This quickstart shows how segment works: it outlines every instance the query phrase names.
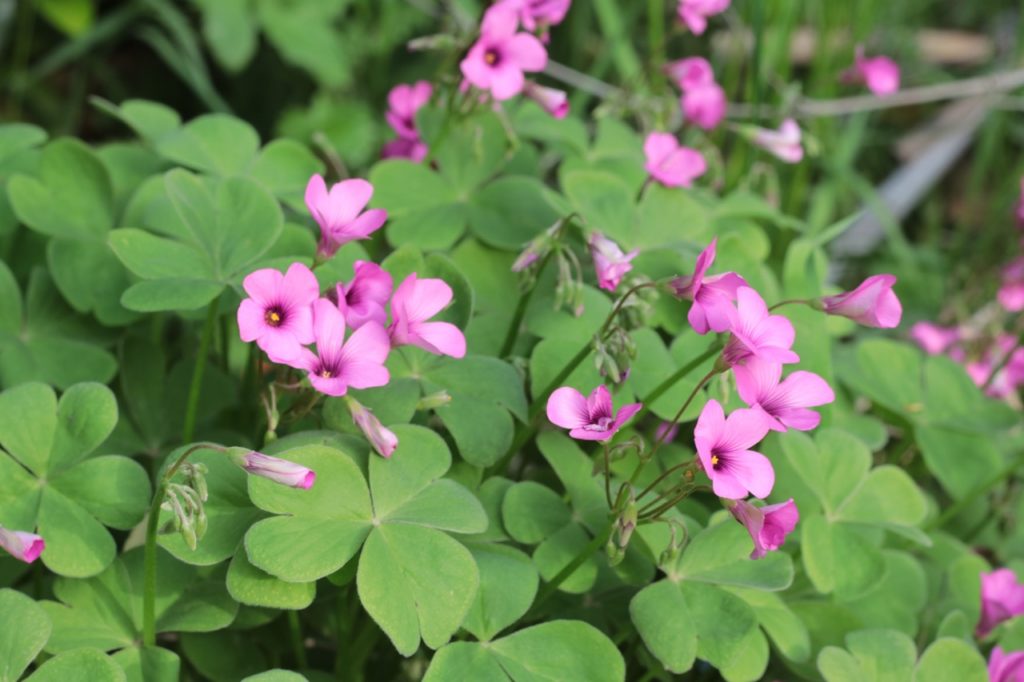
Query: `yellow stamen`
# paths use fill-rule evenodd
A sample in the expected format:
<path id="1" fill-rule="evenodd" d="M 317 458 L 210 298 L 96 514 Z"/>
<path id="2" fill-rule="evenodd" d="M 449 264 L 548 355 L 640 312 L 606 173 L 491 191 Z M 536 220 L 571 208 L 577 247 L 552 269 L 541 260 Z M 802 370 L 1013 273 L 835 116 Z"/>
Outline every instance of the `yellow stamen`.
<path id="1" fill-rule="evenodd" d="M 720 460 L 718 456 L 716 455 L 712 455 L 711 459 L 711 463 L 713 467 L 718 465 Z"/>
<path id="2" fill-rule="evenodd" d="M 280 315 L 276 312 L 272 311 L 269 314 L 270 321 L 273 323 L 279 323 L 281 319 Z"/>
<path id="3" fill-rule="evenodd" d="M 497 55 L 493 52 L 489 51 L 485 53 L 484 58 L 485 62 L 489 65 L 494 65 L 497 60 Z"/>

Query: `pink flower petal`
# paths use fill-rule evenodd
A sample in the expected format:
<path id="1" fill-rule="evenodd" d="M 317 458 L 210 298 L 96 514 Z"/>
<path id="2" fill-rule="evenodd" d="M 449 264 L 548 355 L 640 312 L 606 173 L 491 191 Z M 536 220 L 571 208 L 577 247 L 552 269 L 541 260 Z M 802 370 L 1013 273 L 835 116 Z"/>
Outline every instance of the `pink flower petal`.
<path id="1" fill-rule="evenodd" d="M 550 395 L 546 405 L 547 418 L 554 424 L 563 428 L 570 429 L 578 428 L 590 423 L 589 411 L 586 398 L 578 391 L 570 387 L 562 387 L 557 389 Z"/>
<path id="2" fill-rule="evenodd" d="M 466 353 L 466 344 L 465 337 L 461 330 L 453 324 L 445 322 L 420 322 L 414 324 L 414 333 L 421 340 L 426 343 L 429 351 L 461 359 Z"/>

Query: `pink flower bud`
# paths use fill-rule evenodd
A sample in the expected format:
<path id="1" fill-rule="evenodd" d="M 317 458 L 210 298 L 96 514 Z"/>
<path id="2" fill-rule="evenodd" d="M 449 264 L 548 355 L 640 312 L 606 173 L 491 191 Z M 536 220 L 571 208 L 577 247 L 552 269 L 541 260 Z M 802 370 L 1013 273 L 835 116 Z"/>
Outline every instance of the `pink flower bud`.
<path id="1" fill-rule="evenodd" d="M 525 87 L 524 94 L 531 99 L 538 103 L 548 114 L 557 119 L 562 119 L 569 113 L 569 106 L 567 92 L 560 90 L 542 86 L 532 82 L 527 82 Z"/>
<path id="2" fill-rule="evenodd" d="M 361 430 L 375 451 L 383 457 L 389 458 L 398 446 L 398 438 L 394 433 L 382 425 L 372 412 L 354 399 L 347 397 L 346 402 L 354 422 Z"/>
<path id="3" fill-rule="evenodd" d="M 776 550 L 783 545 L 787 536 L 794 530 L 800 516 L 793 500 L 790 499 L 784 503 L 757 508 L 743 499 L 729 506 L 729 510 L 738 521 L 745 526 L 754 543 L 754 549 L 751 555 L 752 559 L 761 559 L 770 551 Z"/>
<path id="4" fill-rule="evenodd" d="M 240 448 L 233 448 L 228 451 L 235 462 L 250 474 L 266 478 L 281 484 L 296 488 L 308 489 L 313 486 L 316 476 L 315 472 L 299 464 L 253 451 Z"/>
<path id="5" fill-rule="evenodd" d="M 892 290 L 897 278 L 890 274 L 869 277 L 852 291 L 821 299 L 822 309 L 828 314 L 846 317 L 866 326 L 880 328 L 893 328 L 899 325 L 902 314 L 901 303 Z"/>
<path id="6" fill-rule="evenodd" d="M 26 563 L 32 563 L 38 558 L 45 548 L 45 541 L 41 536 L 26 532 L 18 531 L 13 531 L 0 527 L 0 547 L 16 558 Z"/>

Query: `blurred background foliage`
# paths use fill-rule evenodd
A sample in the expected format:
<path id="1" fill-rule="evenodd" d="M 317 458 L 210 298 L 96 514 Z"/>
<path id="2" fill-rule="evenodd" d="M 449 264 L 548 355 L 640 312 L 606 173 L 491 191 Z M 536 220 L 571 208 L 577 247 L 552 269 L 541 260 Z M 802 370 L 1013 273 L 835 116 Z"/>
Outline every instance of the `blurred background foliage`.
<path id="1" fill-rule="evenodd" d="M 0 119 L 35 122 L 55 135 L 74 135 L 93 143 L 124 136 L 122 125 L 89 103 L 93 95 L 115 102 L 136 98 L 164 102 L 187 119 L 209 111 L 232 113 L 250 122 L 265 140 L 281 135 L 307 143 L 321 154 L 339 156 L 352 172 L 361 172 L 376 159 L 389 134 L 382 115 L 391 86 L 417 79 L 455 79 L 457 62 L 485 3 L 471 0 L 0 0 Z M 1020 59 L 1020 4 L 1009 0 L 964 3 L 930 0 L 835 2 L 815 0 L 738 0 L 705 37 L 691 36 L 673 21 L 652 21 L 649 17 L 671 15 L 668 0 L 575 2 L 566 22 L 552 30 L 551 59 L 601 82 L 596 91 L 615 93 L 603 101 L 575 83 L 567 85 L 576 114 L 611 112 L 634 116 L 643 128 L 665 122 L 675 100 L 658 68 L 665 60 L 700 54 L 709 57 L 731 101 L 747 105 L 732 108 L 732 119 L 766 106 L 771 125 L 804 97 L 817 100 L 860 94 L 838 78 L 851 63 L 854 44 L 894 58 L 902 66 L 904 89 L 1013 69 Z M 878 191 L 887 178 L 948 137 L 963 113 L 943 101 L 802 119 L 819 153 L 799 166 L 764 173 L 755 151 L 721 128 L 705 142 L 722 150 L 725 186 L 749 185 L 776 196 L 785 211 L 820 229 L 871 205 L 888 235 L 878 254 L 872 241 L 859 251 L 871 254 L 872 269 L 894 269 L 901 277 L 910 322 L 923 318 L 952 322 L 966 310 L 990 302 L 999 281 L 992 268 L 1004 262 L 1021 169 L 1019 151 L 1024 139 L 1020 98 L 1003 95 L 987 97 L 967 136 L 966 151 L 920 191 L 894 187 L 906 207 L 890 213 Z M 430 51 L 409 51 L 410 39 L 439 35 Z M 851 278 L 862 269 L 854 258 Z"/>

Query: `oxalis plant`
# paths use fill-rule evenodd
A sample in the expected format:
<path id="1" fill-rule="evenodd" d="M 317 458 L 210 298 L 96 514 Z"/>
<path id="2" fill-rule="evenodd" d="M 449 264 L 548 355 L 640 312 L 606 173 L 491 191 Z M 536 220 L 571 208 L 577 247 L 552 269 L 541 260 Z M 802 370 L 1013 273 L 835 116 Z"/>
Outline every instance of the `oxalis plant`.
<path id="1" fill-rule="evenodd" d="M 1005 384 L 1021 364 L 1009 354 L 983 371 L 906 343 L 894 275 L 874 274 L 846 291 L 826 282 L 828 244 L 851 224 L 822 225 L 784 214 L 776 204 L 778 163 L 799 164 L 815 145 L 792 118 L 772 128 L 725 122 L 726 98 L 707 60 L 690 55 L 663 68 L 681 95 L 612 98 L 588 120 L 568 114 L 570 94 L 532 80 L 546 67 L 549 30 L 565 18 L 570 2 L 501 0 L 461 31 L 415 41 L 452 57 L 434 80 L 395 86 L 386 117 L 396 135 L 363 179 L 293 140 L 262 141 L 245 121 L 222 113 L 185 121 L 155 101 L 93 102 L 131 131 L 128 141 L 93 146 L 25 124 L 0 125 L 0 232 L 5 245 L 0 280 L 0 548 L 0 681 L 249 680 L 607 681 L 688 679 L 966 682 L 1018 679 L 1024 659 L 1024 586 L 1004 561 L 1020 534 L 990 509 L 1018 509 L 1019 418 Z M 858 52 L 846 79 L 885 97 L 900 87 L 896 63 Z M 730 3 L 682 0 L 677 11 L 683 29 L 699 35 Z M 722 165 L 731 148 L 759 158 L 740 185 L 724 186 Z M 707 134 L 727 127 L 728 146 L 718 151 Z M 999 372 L 999 400 L 985 395 Z"/>

